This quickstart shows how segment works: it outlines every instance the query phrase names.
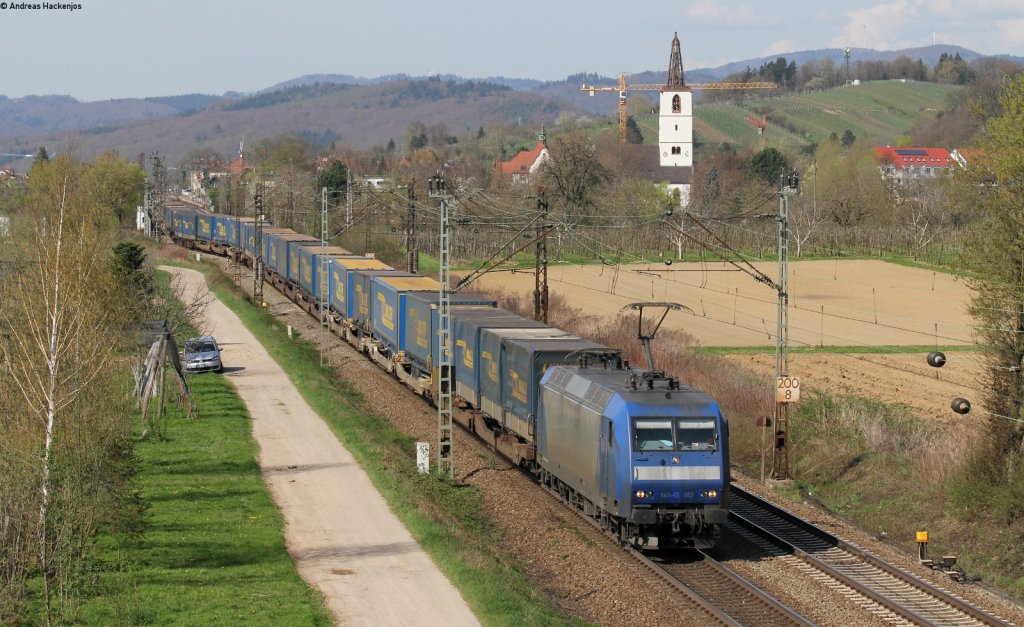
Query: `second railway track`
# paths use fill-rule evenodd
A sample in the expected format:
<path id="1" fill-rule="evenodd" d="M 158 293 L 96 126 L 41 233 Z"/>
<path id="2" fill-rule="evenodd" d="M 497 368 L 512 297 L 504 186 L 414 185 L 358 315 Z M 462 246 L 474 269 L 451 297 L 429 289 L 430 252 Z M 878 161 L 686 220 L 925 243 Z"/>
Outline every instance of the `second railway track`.
<path id="1" fill-rule="evenodd" d="M 676 581 L 687 589 L 685 593 L 706 609 L 726 624 L 735 625 L 767 626 L 786 625 L 808 626 L 813 624 L 785 605 L 727 567 L 701 551 L 685 551 L 669 556 L 641 556 L 662 572 L 662 576 Z"/>
<path id="2" fill-rule="evenodd" d="M 730 502 L 730 520 L 795 556 L 840 583 L 884 608 L 907 623 L 918 625 L 953 626 L 1006 625 L 1010 624 L 948 592 L 878 558 L 861 548 L 846 542 L 733 484 Z"/>

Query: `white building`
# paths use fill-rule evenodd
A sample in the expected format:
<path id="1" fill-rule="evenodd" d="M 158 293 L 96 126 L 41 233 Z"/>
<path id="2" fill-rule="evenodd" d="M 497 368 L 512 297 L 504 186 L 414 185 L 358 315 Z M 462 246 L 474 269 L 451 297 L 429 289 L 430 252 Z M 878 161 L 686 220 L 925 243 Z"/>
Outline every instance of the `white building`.
<path id="1" fill-rule="evenodd" d="M 680 43 L 676 32 L 672 41 L 669 70 L 665 88 L 660 92 L 659 129 L 659 155 L 660 175 L 670 190 L 679 189 L 681 205 L 686 205 L 689 197 L 693 163 L 693 108 L 692 91 L 685 84 L 681 55 Z"/>

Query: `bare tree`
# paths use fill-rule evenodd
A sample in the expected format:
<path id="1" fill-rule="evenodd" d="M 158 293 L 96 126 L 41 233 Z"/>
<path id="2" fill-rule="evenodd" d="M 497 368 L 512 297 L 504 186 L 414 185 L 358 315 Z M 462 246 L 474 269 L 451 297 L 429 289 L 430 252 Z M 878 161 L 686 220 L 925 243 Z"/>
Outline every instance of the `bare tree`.
<path id="1" fill-rule="evenodd" d="M 6 377 L 1 395 L 14 410 L 12 419 L 3 421 L 0 441 L 10 432 L 20 436 L 15 457 L 22 463 L 18 470 L 29 470 L 25 462 L 35 457 L 35 475 L 21 478 L 37 488 L 37 518 L 33 535 L 22 518 L 17 542 L 33 547 L 41 576 L 48 623 L 51 619 L 54 592 L 66 600 L 74 566 L 70 564 L 96 525 L 89 500 L 97 491 L 76 489 L 91 477 L 92 470 L 83 470 L 75 456 L 86 457 L 93 466 L 105 466 L 103 456 L 86 455 L 82 447 L 105 446 L 104 436 L 123 429 L 124 407 L 117 399 L 108 397 L 112 380 L 120 309 L 115 307 L 109 248 L 116 233 L 116 220 L 109 210 L 88 203 L 78 187 L 81 170 L 67 155 L 33 168 L 30 179 L 31 195 L 26 213 L 12 224 L 12 242 L 22 263 L 0 284 L 0 325 L 7 333 L 1 348 Z"/>
<path id="2" fill-rule="evenodd" d="M 817 197 L 816 164 L 812 170 L 810 178 L 805 180 L 802 193 L 796 200 L 788 222 L 795 246 L 795 258 L 801 258 L 804 248 L 832 217 L 822 204 L 819 204 Z"/>
<path id="3" fill-rule="evenodd" d="M 952 215 L 939 181 L 926 181 L 901 190 L 899 200 L 893 205 L 897 229 L 906 235 L 913 248 L 915 257 L 952 226 Z"/>

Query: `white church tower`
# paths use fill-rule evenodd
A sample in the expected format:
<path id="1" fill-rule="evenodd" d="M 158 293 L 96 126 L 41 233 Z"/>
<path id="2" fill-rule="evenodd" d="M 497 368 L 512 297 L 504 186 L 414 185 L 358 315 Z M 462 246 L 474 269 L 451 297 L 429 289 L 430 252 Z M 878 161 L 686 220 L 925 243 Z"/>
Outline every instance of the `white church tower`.
<path id="1" fill-rule="evenodd" d="M 693 167 L 693 139 L 692 94 L 690 88 L 685 85 L 679 40 L 676 32 L 672 42 L 667 84 L 660 94 L 659 139 L 660 165 L 664 167 Z"/>

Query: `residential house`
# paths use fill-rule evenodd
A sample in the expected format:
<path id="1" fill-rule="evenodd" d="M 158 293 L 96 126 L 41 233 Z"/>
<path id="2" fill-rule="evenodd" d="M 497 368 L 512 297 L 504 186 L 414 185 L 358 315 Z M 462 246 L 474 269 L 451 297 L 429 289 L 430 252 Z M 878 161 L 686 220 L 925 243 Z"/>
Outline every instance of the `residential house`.
<path id="1" fill-rule="evenodd" d="M 880 167 L 883 177 L 904 185 L 916 180 L 931 179 L 949 174 L 956 163 L 950 152 L 946 148 L 930 147 L 907 147 L 875 146 L 873 150 L 880 163 Z"/>
<path id="2" fill-rule="evenodd" d="M 538 136 L 538 142 L 532 149 L 521 151 L 508 161 L 495 163 L 495 170 L 498 175 L 509 179 L 514 183 L 528 183 L 550 156 L 546 140 L 546 135 L 543 128 Z"/>

